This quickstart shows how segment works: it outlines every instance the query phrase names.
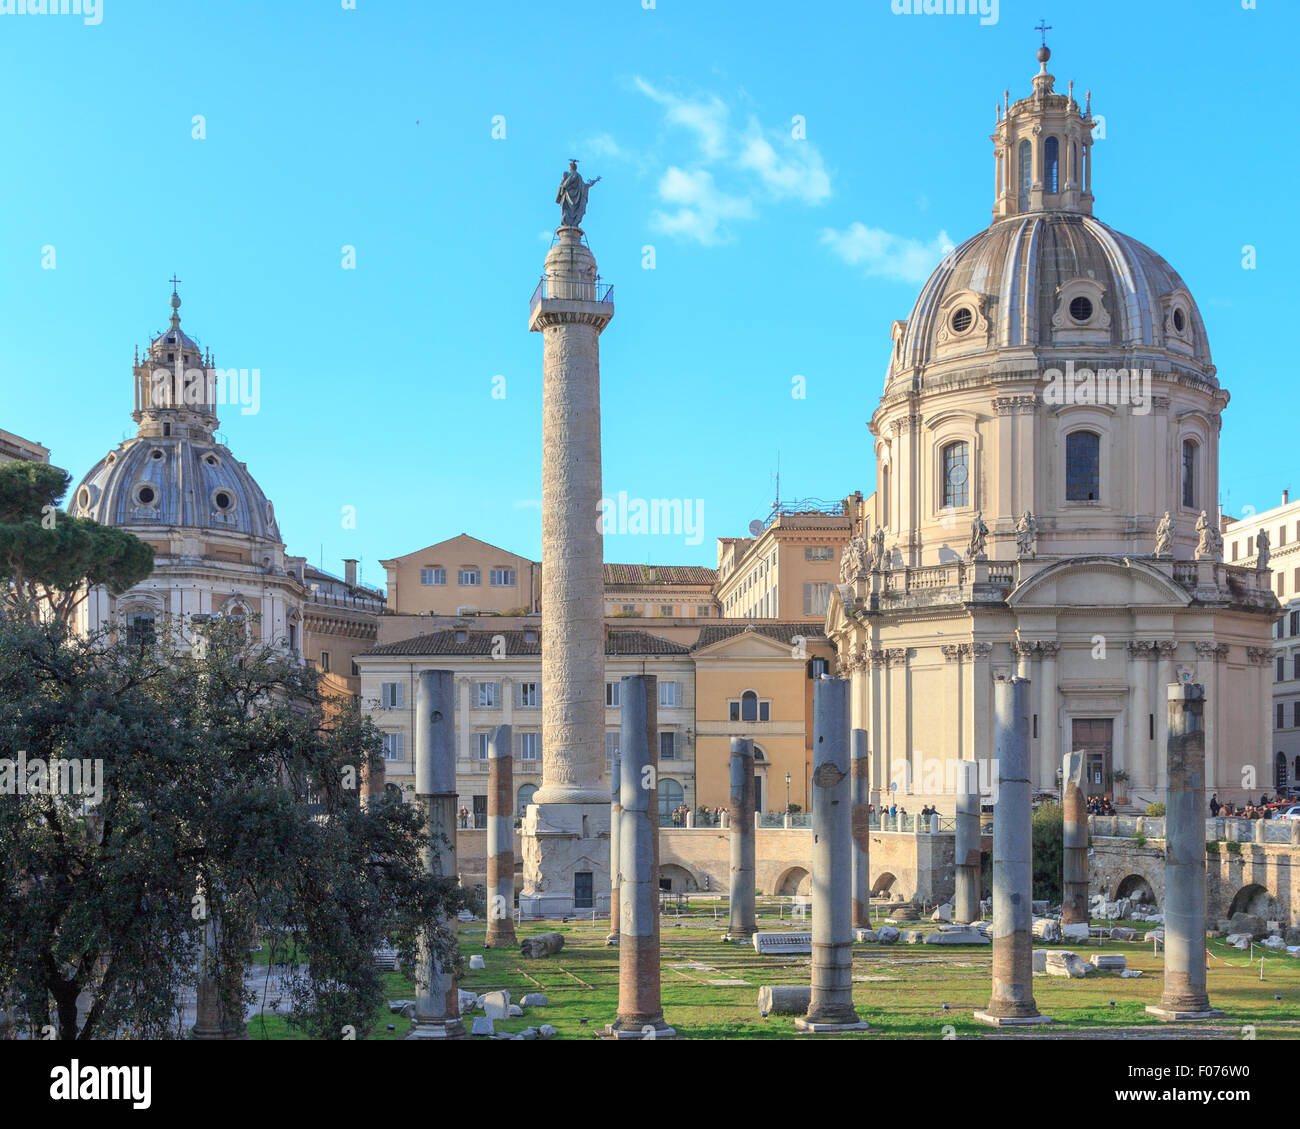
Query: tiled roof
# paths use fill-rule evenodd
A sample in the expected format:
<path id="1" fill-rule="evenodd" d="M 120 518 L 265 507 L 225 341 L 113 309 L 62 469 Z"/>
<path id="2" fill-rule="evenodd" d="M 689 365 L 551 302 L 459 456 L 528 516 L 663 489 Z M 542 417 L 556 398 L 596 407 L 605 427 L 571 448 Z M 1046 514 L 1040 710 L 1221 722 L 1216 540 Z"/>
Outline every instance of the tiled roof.
<path id="1" fill-rule="evenodd" d="M 716 570 L 701 566 L 679 566 L 606 563 L 603 568 L 605 584 L 627 585 L 674 584 L 711 586 L 716 581 Z"/>
<path id="2" fill-rule="evenodd" d="M 765 622 L 724 624 L 718 623 L 703 626 L 694 649 L 701 649 L 719 641 L 743 633 L 751 628 L 756 633 L 787 643 L 797 634 L 811 640 L 825 639 L 824 625 L 814 622 Z"/>
<path id="3" fill-rule="evenodd" d="M 541 631 L 534 632 L 532 641 L 526 639 L 524 630 L 482 631 L 463 631 L 464 638 L 458 641 L 456 629 L 431 632 L 405 640 L 379 645 L 361 654 L 368 657 L 449 655 L 454 656 L 484 656 L 492 654 L 494 637 L 504 636 L 506 656 L 541 656 Z M 644 631 L 636 630 L 622 631 L 612 630 L 607 633 L 606 655 L 689 655 L 690 648 Z"/>

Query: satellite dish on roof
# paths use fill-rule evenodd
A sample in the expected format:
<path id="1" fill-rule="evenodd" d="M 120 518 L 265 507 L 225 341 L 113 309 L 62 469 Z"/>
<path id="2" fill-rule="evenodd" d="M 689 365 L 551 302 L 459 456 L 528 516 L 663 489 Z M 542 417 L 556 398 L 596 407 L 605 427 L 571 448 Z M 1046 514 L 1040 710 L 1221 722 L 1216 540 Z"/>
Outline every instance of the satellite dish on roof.
<path id="1" fill-rule="evenodd" d="M 749 524 L 748 529 L 751 536 L 757 538 L 763 533 L 764 526 L 762 521 L 755 519 Z"/>

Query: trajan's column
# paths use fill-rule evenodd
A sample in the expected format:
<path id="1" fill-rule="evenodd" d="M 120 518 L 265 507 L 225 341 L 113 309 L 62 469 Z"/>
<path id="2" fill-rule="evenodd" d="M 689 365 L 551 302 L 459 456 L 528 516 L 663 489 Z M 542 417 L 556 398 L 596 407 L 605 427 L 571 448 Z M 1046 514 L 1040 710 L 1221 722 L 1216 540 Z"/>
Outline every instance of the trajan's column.
<path id="1" fill-rule="evenodd" d="M 610 793 L 603 777 L 605 717 L 604 692 L 603 546 L 600 522 L 602 492 L 600 426 L 599 337 L 613 316 L 612 289 L 599 282 L 596 263 L 580 228 L 592 181 L 583 181 L 574 159 L 562 179 L 555 203 L 562 205 L 562 222 L 544 264 L 544 276 L 531 301 L 529 330 L 543 333 L 542 658 L 542 784 L 527 811 L 521 835 L 524 875 L 520 906 L 522 916 L 547 916 L 608 908 Z"/>

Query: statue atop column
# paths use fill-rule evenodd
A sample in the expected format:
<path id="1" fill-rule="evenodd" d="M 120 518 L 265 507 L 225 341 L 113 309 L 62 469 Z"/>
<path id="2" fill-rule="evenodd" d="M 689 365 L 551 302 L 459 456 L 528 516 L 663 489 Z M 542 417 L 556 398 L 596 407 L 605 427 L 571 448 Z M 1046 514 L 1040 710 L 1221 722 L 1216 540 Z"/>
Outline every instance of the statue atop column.
<path id="1" fill-rule="evenodd" d="M 587 209 L 589 188 L 600 180 L 600 176 L 585 182 L 577 170 L 577 159 L 571 159 L 568 171 L 563 175 L 555 203 L 562 205 L 562 226 L 579 227 Z"/>
<path id="2" fill-rule="evenodd" d="M 1165 511 L 1163 517 L 1158 524 L 1156 531 L 1155 557 L 1160 558 L 1171 555 L 1173 531 L 1172 522 L 1169 511 Z"/>
<path id="3" fill-rule="evenodd" d="M 967 559 L 973 561 L 987 559 L 986 548 L 988 528 L 982 518 L 982 511 L 978 511 L 972 519 L 970 540 L 967 549 Z"/>

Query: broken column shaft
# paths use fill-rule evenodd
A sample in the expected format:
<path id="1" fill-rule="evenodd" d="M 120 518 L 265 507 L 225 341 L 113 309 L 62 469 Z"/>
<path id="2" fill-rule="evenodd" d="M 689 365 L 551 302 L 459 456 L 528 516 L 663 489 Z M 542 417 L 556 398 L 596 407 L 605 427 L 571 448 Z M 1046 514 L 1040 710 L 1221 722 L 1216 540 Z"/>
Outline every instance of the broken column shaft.
<path id="1" fill-rule="evenodd" d="M 514 803 L 512 740 L 512 728 L 508 724 L 495 727 L 489 737 L 489 765 L 487 831 L 487 904 L 488 923 L 484 944 L 489 947 L 516 944 L 513 916 L 514 902 Z"/>
<path id="2" fill-rule="evenodd" d="M 994 754 L 998 782 L 994 802 L 992 922 L 992 996 L 986 1011 L 974 1013 L 977 1018 L 998 1026 L 1051 1022 L 1050 1018 L 1039 1014 L 1033 994 L 1032 969 L 1032 845 L 1031 782 L 1029 778 L 1029 679 L 1015 677 L 994 681 Z"/>
<path id="3" fill-rule="evenodd" d="M 606 1035 L 615 1039 L 670 1038 L 676 1034 L 663 1018 L 661 1001 L 658 896 L 658 818 L 656 776 L 657 678 L 651 674 L 624 677 L 621 682 L 620 787 L 621 802 L 620 831 L 619 1001 L 617 1019 L 606 1028 Z"/>
<path id="4" fill-rule="evenodd" d="M 419 672 L 414 705 L 415 741 L 415 801 L 423 807 L 426 823 L 425 869 L 435 877 L 456 878 L 456 802 L 454 713 L 455 705 L 455 676 L 453 671 L 428 670 Z M 454 925 L 444 918 L 435 923 L 433 932 L 422 930 L 418 945 L 414 1018 L 408 1039 L 449 1039 L 466 1037 L 459 1015 L 458 988 L 454 975 L 436 955 L 435 936 L 454 941 Z"/>
<path id="5" fill-rule="evenodd" d="M 851 817 L 852 855 L 852 916 L 851 923 L 854 928 L 870 928 L 870 825 L 869 798 L 870 786 L 868 744 L 868 732 L 863 729 L 853 729 L 851 735 L 852 813 Z"/>
<path id="6" fill-rule="evenodd" d="M 1192 683 L 1174 683 L 1167 686 L 1167 787 L 1166 810 L 1164 982 L 1161 1002 L 1145 1009 L 1163 1020 L 1206 1019 L 1223 1015 L 1211 1008 L 1206 985 L 1206 941 L 1205 918 L 1207 899 L 1204 776 L 1205 765 L 1204 686 Z"/>
<path id="7" fill-rule="evenodd" d="M 1086 799 L 1083 787 L 1083 753 L 1072 752 L 1064 755 L 1062 763 L 1063 811 L 1063 892 L 1061 925 L 1090 923 L 1087 850 L 1088 846 L 1088 829 Z"/>
<path id="8" fill-rule="evenodd" d="M 812 993 L 807 1016 L 796 1021 L 796 1030 L 807 1033 L 827 1033 L 867 1029 L 854 1010 L 852 998 L 852 806 L 849 699 L 851 682 L 847 679 L 820 677 L 814 684 L 814 719 L 812 893 Z"/>
<path id="9" fill-rule="evenodd" d="M 755 803 L 753 741 L 746 738 L 731 738 L 729 807 L 730 821 L 729 924 L 725 940 L 749 941 L 756 929 L 755 894 L 755 828 L 754 807 Z"/>
<path id="10" fill-rule="evenodd" d="M 957 762 L 955 830 L 955 884 L 953 921 L 960 923 L 970 923 L 978 920 L 981 880 L 982 842 L 980 819 L 980 796 L 977 762 L 968 760 Z"/>

